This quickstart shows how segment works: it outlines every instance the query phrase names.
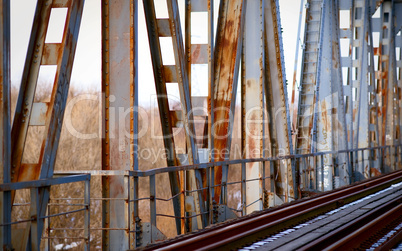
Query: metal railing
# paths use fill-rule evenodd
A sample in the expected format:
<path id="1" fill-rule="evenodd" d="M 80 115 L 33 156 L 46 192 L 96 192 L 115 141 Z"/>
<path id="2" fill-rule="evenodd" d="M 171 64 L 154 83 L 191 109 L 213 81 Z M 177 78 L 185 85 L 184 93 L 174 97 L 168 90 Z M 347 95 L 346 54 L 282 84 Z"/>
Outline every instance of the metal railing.
<path id="1" fill-rule="evenodd" d="M 331 151 L 299 155 L 292 155 L 252 159 L 241 159 L 181 166 L 159 168 L 143 171 L 118 171 L 104 170 L 82 171 L 72 171 L 54 172 L 58 175 L 68 175 L 70 176 L 43 180 L 16 183 L 0 184 L 0 191 L 7 192 L 14 190 L 28 188 L 32 190 L 33 198 L 39 189 L 53 185 L 81 181 L 85 181 L 85 196 L 83 204 L 76 203 L 70 204 L 85 206 L 81 209 L 67 212 L 61 214 L 68 214 L 85 210 L 85 228 L 58 228 L 54 230 L 85 230 L 86 247 L 89 248 L 90 233 L 94 234 L 98 231 L 124 231 L 130 236 L 128 246 L 132 248 L 139 247 L 160 240 L 152 234 L 152 228 L 156 228 L 161 218 L 179 220 L 190 232 L 192 219 L 200 215 L 189 211 L 182 202 L 182 209 L 186 214 L 182 217 L 160 211 L 159 203 L 167 203 L 178 197 L 184 200 L 200 192 L 206 195 L 206 211 L 200 213 L 207 216 L 208 224 L 218 223 L 217 212 L 219 206 L 227 206 L 235 204 L 239 206 L 230 208 L 238 216 L 246 215 L 248 207 L 256 203 L 260 203 L 262 209 L 276 204 L 268 203 L 269 196 L 264 196 L 268 193 L 276 194 L 275 187 L 271 184 L 277 180 L 271 169 L 276 162 L 287 160 L 300 161 L 299 170 L 295 170 L 297 175 L 295 191 L 301 192 L 306 191 L 318 193 L 327 190 L 338 188 L 334 185 L 325 190 L 324 179 L 335 179 L 337 167 L 350 165 L 353 174 L 349 174 L 351 183 L 359 181 L 363 178 L 367 178 L 401 168 L 400 161 L 402 150 L 402 145 L 395 145 L 339 151 Z M 184 190 L 177 194 L 170 195 L 166 198 L 157 193 L 157 187 L 161 185 L 157 180 L 158 175 L 166 175 L 171 172 L 183 172 L 193 170 L 205 170 L 205 182 L 203 187 L 195 190 Z M 90 201 L 121 201 L 125 203 L 124 214 L 124 226 L 102 227 L 91 227 L 89 220 L 90 214 L 89 207 Z M 125 190 L 121 198 L 89 198 L 89 182 L 91 176 L 113 177 L 123 177 Z M 255 201 L 247 201 L 246 187 L 249 182 L 259 182 L 260 189 L 264 190 L 263 196 Z M 246 180 L 246 163 L 262 163 L 263 169 L 261 178 Z M 220 184 L 214 184 L 214 168 L 225 166 L 233 178 L 227 182 Z M 348 155 L 348 163 L 337 163 L 337 166 L 325 167 L 322 160 L 327 157 L 333 158 L 341 154 Z M 36 217 L 20 222 L 8 222 L 0 225 L 6 229 L 12 224 L 27 222 L 35 223 L 39 219 L 49 218 L 60 214 Z M 317 181 L 313 187 L 300 187 L 300 179 L 315 177 Z M 149 229 L 151 233 L 144 233 L 141 217 L 144 217 L 144 212 L 149 213 Z M 213 196 L 215 187 L 222 187 L 222 201 L 214 201 Z M 36 202 L 30 203 L 31 216 L 38 215 L 35 213 Z M 237 197 L 227 195 L 234 191 L 241 194 Z M 330 168 L 331 176 L 322 170 Z M 369 168 L 376 168 L 379 172 L 372 172 Z M 42 239 L 56 238 L 47 236 Z M 379 166 L 373 166 L 373 163 L 379 163 Z M 169 190 L 166 183 L 164 189 Z"/>
<path id="2" fill-rule="evenodd" d="M 0 184 L 0 192 L 7 193 L 18 190 L 25 189 L 30 189 L 31 202 L 29 203 L 20 204 L 20 206 L 29 206 L 29 219 L 6 222 L 0 224 L 5 234 L 11 236 L 11 225 L 26 223 L 31 224 L 26 227 L 30 232 L 29 239 L 30 237 L 32 250 L 40 250 L 41 239 L 65 239 L 67 238 L 80 239 L 85 241 L 85 250 L 89 250 L 90 240 L 90 182 L 91 176 L 88 174 L 82 174 L 63 177 L 36 180 L 12 183 L 8 183 Z M 84 203 L 75 205 L 76 206 L 82 206 L 78 209 L 54 214 L 46 214 L 42 207 L 41 202 L 46 200 L 42 195 L 43 193 L 43 189 L 49 189 L 51 186 L 72 183 L 76 182 L 84 182 Z M 78 237 L 60 237 L 42 236 L 42 234 L 46 220 L 49 221 L 51 217 L 56 217 L 64 215 L 77 213 L 84 211 L 84 236 Z M 3 205 L 3 214 L 5 214 L 5 219 L 11 219 L 12 205 L 8 204 L 9 205 Z M 5 247 L 10 246 L 11 243 L 2 243 Z"/>
<path id="3" fill-rule="evenodd" d="M 237 184 L 241 184 L 241 204 L 240 209 L 233 209 L 245 216 L 245 209 L 259 200 L 247 204 L 246 186 L 247 182 L 259 181 L 265 191 L 265 180 L 269 179 L 275 183 L 275 177 L 270 173 L 259 178 L 258 179 L 246 180 L 246 163 L 261 162 L 265 169 L 265 163 L 270 163 L 289 159 L 293 161 L 304 161 L 304 165 L 299 165 L 300 170 L 296 170 L 298 181 L 306 176 L 306 173 L 311 172 L 321 175 L 321 184 L 313 192 L 320 192 L 326 190 L 330 190 L 341 186 L 332 185 L 329 189 L 324 189 L 324 180 L 336 177 L 336 166 L 332 167 L 332 175 L 325 174 L 324 158 L 342 154 L 348 155 L 349 163 L 340 163 L 345 167 L 350 165 L 352 172 L 349 180 L 351 185 L 352 184 L 363 179 L 378 175 L 380 173 L 384 173 L 401 168 L 399 164 L 402 149 L 402 145 L 395 145 L 393 146 L 385 146 L 336 151 L 330 151 L 308 154 L 281 156 L 268 158 L 244 159 L 214 162 L 192 165 L 158 168 L 145 171 L 129 171 L 129 175 L 134 178 L 134 186 L 138 187 L 138 178 L 145 177 L 149 178 L 149 197 L 138 198 L 138 190 L 133 192 L 136 199 L 128 201 L 134 203 L 134 208 L 138 208 L 138 202 L 141 200 L 149 200 L 150 221 L 152 226 L 157 226 L 157 217 L 163 217 L 178 218 L 173 215 L 158 214 L 157 209 L 157 201 L 169 201 L 178 196 L 186 197 L 195 192 L 206 191 L 207 195 L 207 211 L 202 214 L 208 214 L 209 224 L 217 223 L 214 218 L 216 202 L 213 201 L 213 189 L 219 186 L 226 188 L 231 185 Z M 195 190 L 185 190 L 178 194 L 173 195 L 169 198 L 160 198 L 156 193 L 155 184 L 155 179 L 156 175 L 165 174 L 171 172 L 197 170 L 206 170 L 206 186 Z M 221 184 L 214 184 L 213 173 L 214 167 L 220 167 L 225 165 L 229 170 L 240 171 L 240 180 Z M 197 216 L 193 214 L 180 218 L 181 219 L 188 220 Z M 380 166 L 376 167 L 372 166 L 375 160 L 379 160 Z M 267 205 L 264 196 L 259 199 L 264 205 Z M 370 171 L 370 167 L 378 169 L 378 173 Z M 228 200 L 222 202 L 228 206 Z M 229 189 L 222 189 L 226 194 Z M 312 167 L 310 159 L 314 159 Z M 294 189 L 300 192 L 300 187 Z M 394 161 L 391 163 L 392 156 L 394 156 Z M 228 198 L 227 194 L 221 196 Z M 134 215 L 135 219 L 140 215 Z"/>

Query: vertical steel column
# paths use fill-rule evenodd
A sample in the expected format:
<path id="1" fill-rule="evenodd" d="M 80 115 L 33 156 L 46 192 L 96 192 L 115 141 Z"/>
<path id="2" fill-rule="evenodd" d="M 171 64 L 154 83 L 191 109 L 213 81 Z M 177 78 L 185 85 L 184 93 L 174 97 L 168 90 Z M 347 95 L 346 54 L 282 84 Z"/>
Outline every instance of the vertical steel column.
<path id="1" fill-rule="evenodd" d="M 338 1 L 324 1 L 323 22 L 321 33 L 321 46 L 322 50 L 320 53 L 321 57 L 318 63 L 319 72 L 317 73 L 319 89 L 317 87 L 316 102 L 316 112 L 312 115 L 317 117 L 314 147 L 316 152 L 343 150 L 347 150 L 345 111 L 344 106 L 342 82 L 342 76 L 340 66 L 339 32 L 338 15 Z M 347 175 L 347 157 L 343 154 L 324 156 L 324 179 L 319 182 L 324 182 L 326 191 L 349 183 L 349 178 Z"/>
<path id="2" fill-rule="evenodd" d="M 234 114 L 239 66 L 240 60 L 244 18 L 245 17 L 244 4 L 244 0 L 222 0 L 220 7 L 218 21 L 214 58 L 214 95 L 213 99 L 214 109 L 214 123 L 211 130 L 214 138 L 214 146 L 212 154 L 214 161 L 221 161 L 229 158 L 232 131 L 233 127 Z M 222 175 L 222 167 L 215 167 L 214 174 L 214 184 L 218 185 L 226 182 L 228 174 Z M 217 203 L 220 203 L 221 187 L 217 186 L 214 191 L 214 198 Z"/>
<path id="3" fill-rule="evenodd" d="M 391 145 L 394 138 L 393 131 L 394 133 L 393 102 L 393 87 L 394 83 L 390 81 L 391 74 L 390 69 L 391 44 L 392 35 L 391 22 L 393 14 L 392 11 L 392 1 L 386 1 L 381 5 L 380 30 L 380 41 L 378 50 L 378 62 L 377 83 L 379 90 L 379 100 L 380 112 L 378 116 L 380 128 L 380 145 Z M 389 167 L 391 160 L 388 158 L 386 165 Z"/>
<path id="4" fill-rule="evenodd" d="M 371 19 L 370 9 L 368 1 L 355 0 L 346 7 L 345 2 L 341 2 L 341 9 L 346 9 L 350 10 L 350 29 L 341 30 L 341 37 L 350 39 L 350 44 L 349 57 L 341 57 L 341 65 L 348 68 L 347 84 L 344 88 L 346 103 L 346 118 L 347 124 L 352 124 L 352 129 L 349 129 L 348 136 L 349 148 L 362 148 L 377 145 L 377 122 L 375 117 L 372 113 L 376 108 L 376 100 L 372 83 L 372 79 L 373 75 L 372 71 L 373 63 L 369 56 L 373 56 L 373 48 L 371 40 L 371 29 L 370 25 Z M 350 173 L 354 180 L 360 180 L 364 178 L 364 173 L 368 173 L 370 162 L 372 162 L 369 151 L 360 156 L 357 152 L 352 153 L 353 162 L 356 162 L 354 173 Z M 361 158 L 364 154 L 365 160 Z"/>
<path id="5" fill-rule="evenodd" d="M 345 28 L 339 29 L 339 34 L 341 39 L 348 39 L 349 42 L 348 45 L 350 49 L 348 51 L 348 55 L 340 58 L 341 64 L 341 68 L 347 68 L 346 76 L 343 76 L 344 81 L 346 78 L 346 85 L 343 85 L 343 91 L 345 106 L 345 117 L 347 126 L 347 134 L 348 148 L 352 150 L 354 146 L 353 141 L 353 120 L 355 112 L 353 112 L 353 99 L 352 92 L 353 88 L 352 71 L 352 49 L 353 44 L 354 12 L 354 1 L 345 1 L 341 0 L 339 3 L 339 11 L 344 10 L 349 11 L 349 27 Z M 353 171 L 349 170 L 349 175 L 352 179 L 352 172 Z"/>
<path id="6" fill-rule="evenodd" d="M 340 41 L 339 4 L 339 0 L 332 3 L 332 44 L 332 64 L 333 66 L 331 74 L 332 78 L 332 89 L 333 107 L 337 109 L 332 109 L 332 114 L 335 118 L 335 123 L 333 124 L 334 136 L 334 150 L 345 150 L 350 149 L 348 145 L 348 125 L 346 121 L 346 106 L 344 98 L 343 79 L 341 64 Z M 350 174 L 352 169 L 351 168 L 349 160 L 349 156 L 347 153 L 335 154 L 335 179 L 340 179 L 335 181 L 335 187 L 351 184 L 351 178 Z"/>
<path id="7" fill-rule="evenodd" d="M 382 123 L 381 127 L 383 131 L 381 142 L 384 145 L 392 145 L 397 144 L 397 131 L 399 131 L 399 123 L 397 120 L 398 106 L 397 89 L 398 87 L 396 78 L 395 51 L 395 26 L 393 1 L 386 1 L 382 4 L 381 11 L 381 20 L 380 45 L 379 70 L 379 77 L 382 84 L 383 95 L 382 100 Z M 390 154 L 387 159 L 387 165 L 392 170 L 394 169 L 393 165 L 395 157 L 394 152 L 395 149 L 390 149 Z"/>
<path id="8" fill-rule="evenodd" d="M 368 24 L 368 32 L 369 36 L 368 38 L 369 42 L 368 51 L 370 57 L 369 60 L 369 77 L 368 81 L 369 103 L 369 129 L 370 147 L 375 147 L 379 146 L 379 139 L 378 135 L 379 129 L 377 112 L 378 108 L 377 97 L 376 93 L 375 80 L 376 76 L 375 72 L 374 59 L 374 49 L 372 31 L 372 19 L 370 13 Z M 379 156 L 379 154 L 371 154 L 369 164 L 369 177 L 375 176 L 379 174 L 381 160 L 382 156 Z"/>
<path id="9" fill-rule="evenodd" d="M 279 4 L 277 0 L 265 0 L 264 5 L 264 21 L 265 29 L 264 40 L 265 66 L 265 75 L 264 86 L 268 116 L 269 120 L 268 127 L 270 137 L 271 151 L 271 156 L 289 155 L 293 153 L 291 130 L 290 115 L 288 104 L 287 88 L 282 39 L 282 29 L 280 21 Z M 275 192 L 282 200 L 287 202 L 296 198 L 295 189 L 295 178 L 294 160 L 281 160 L 274 162 L 274 173 L 270 173 L 275 176 Z"/>
<path id="10" fill-rule="evenodd" d="M 2 0 L 0 3 L 0 78 L 0 183 L 7 183 L 11 182 L 10 176 L 11 172 L 11 123 L 10 106 L 11 108 L 10 100 L 11 96 L 10 63 L 10 0 Z M 11 192 L 0 193 L 0 223 L 4 223 L 11 222 Z M 0 227 L 0 246 L 5 250 L 11 250 L 11 225 Z"/>
<path id="11" fill-rule="evenodd" d="M 396 26 L 394 31 L 395 35 L 395 49 L 396 57 L 395 55 L 396 65 L 396 71 L 398 86 L 398 94 L 397 99 L 399 103 L 398 108 L 398 124 L 399 122 L 398 144 L 402 143 L 402 115 L 402 34 L 401 30 L 402 22 L 402 16 L 395 14 Z M 402 3 L 394 3 L 395 13 L 400 13 L 402 10 Z M 402 164 L 400 160 L 402 159 L 402 150 L 399 146 L 397 153 L 400 159 L 397 168 L 400 169 L 402 168 Z M 400 53 L 396 52 L 397 47 Z"/>
<path id="12" fill-rule="evenodd" d="M 211 107 L 210 102 L 210 96 L 206 97 L 200 96 L 191 91 L 192 82 L 192 67 L 198 65 L 208 65 L 208 73 L 211 73 L 212 68 L 213 48 L 213 21 L 214 23 L 213 14 L 214 4 L 213 0 L 185 0 L 185 50 L 187 61 L 187 71 L 191 97 L 193 102 L 193 116 L 203 116 L 205 119 L 204 131 L 199 135 L 203 137 L 201 145 L 198 150 L 200 157 L 200 162 L 207 162 L 210 156 L 206 159 L 200 156 L 206 156 L 207 151 L 211 149 L 211 139 L 212 135 L 210 132 Z M 198 23 L 202 21 L 208 25 L 207 38 L 208 38 L 206 43 L 193 43 L 192 38 L 194 30 L 191 28 L 193 23 L 192 16 L 193 13 L 201 13 L 208 14 L 202 20 L 200 15 L 196 20 Z M 204 83 L 197 79 L 196 83 L 198 83 L 199 87 L 208 86 L 208 91 L 210 94 L 211 86 L 211 80 L 212 74 L 208 74 L 207 82 Z M 205 187 L 207 182 L 206 175 L 206 170 L 201 170 L 203 185 Z M 207 107 L 204 107 L 204 99 L 208 103 Z M 198 106 L 200 102 L 203 106 Z M 202 109 L 204 108 L 209 108 L 206 110 Z M 206 194 L 204 191 L 204 198 Z"/>
<path id="13" fill-rule="evenodd" d="M 243 158 L 259 158 L 263 157 L 263 98 L 264 62 L 264 2 L 261 0 L 249 0 L 245 2 L 246 13 L 243 36 L 242 62 L 241 66 L 242 70 L 241 87 L 241 104 L 242 114 L 241 118 L 242 132 L 242 148 Z M 246 212 L 250 213 L 254 211 L 262 210 L 262 202 L 263 194 L 262 179 L 257 181 L 247 182 L 246 190 L 247 194 L 246 205 L 250 204 L 260 198 L 260 201 L 247 208 Z M 246 180 L 262 178 L 262 163 L 258 162 L 246 163 Z"/>
<path id="14" fill-rule="evenodd" d="M 137 95 L 138 90 L 137 77 L 137 4 L 135 0 L 117 2 L 108 0 L 102 0 L 102 91 L 104 95 L 103 106 L 103 121 L 102 125 L 104 136 L 102 140 L 102 170 L 129 170 L 138 169 L 136 152 L 138 148 L 136 131 L 138 122 L 137 117 Z M 102 200 L 102 228 L 123 228 L 127 226 L 128 217 L 123 217 L 127 208 L 123 200 Z M 128 195 L 123 176 L 102 176 L 102 197 L 107 198 L 127 198 Z M 120 250 L 129 249 L 129 231 L 116 231 L 102 230 L 102 250 Z"/>

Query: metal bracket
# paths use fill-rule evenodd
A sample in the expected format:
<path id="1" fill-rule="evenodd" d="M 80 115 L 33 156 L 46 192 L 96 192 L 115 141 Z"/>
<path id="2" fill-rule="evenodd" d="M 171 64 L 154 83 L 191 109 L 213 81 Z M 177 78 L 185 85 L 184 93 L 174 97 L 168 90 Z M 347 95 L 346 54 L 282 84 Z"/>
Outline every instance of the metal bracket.
<path id="1" fill-rule="evenodd" d="M 237 215 L 229 208 L 225 205 L 216 205 L 218 206 L 214 206 L 213 215 L 214 213 L 214 223 L 218 223 L 223 222 L 230 219 L 234 219 L 237 218 Z"/>
<path id="2" fill-rule="evenodd" d="M 167 239 L 167 237 L 155 226 L 151 225 L 151 223 L 147 222 L 146 223 L 138 224 L 136 230 L 136 247 L 144 247 L 148 245 L 149 244 L 162 241 Z"/>

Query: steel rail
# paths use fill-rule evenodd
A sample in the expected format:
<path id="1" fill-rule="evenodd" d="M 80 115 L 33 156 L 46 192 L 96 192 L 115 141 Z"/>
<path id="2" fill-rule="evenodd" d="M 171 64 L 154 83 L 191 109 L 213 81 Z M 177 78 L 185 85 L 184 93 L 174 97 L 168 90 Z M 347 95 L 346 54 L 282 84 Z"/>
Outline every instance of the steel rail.
<path id="1" fill-rule="evenodd" d="M 182 236 L 172 240 L 148 246 L 143 250 L 149 250 L 157 248 L 159 250 L 203 250 L 236 248 L 289 227 L 336 208 L 381 190 L 394 183 L 402 182 L 402 170 L 390 174 L 384 175 L 329 192 L 324 193 L 308 199 L 304 199 L 286 204 L 260 212 L 220 225 L 193 234 Z"/>
<path id="2" fill-rule="evenodd" d="M 366 241 L 370 239 L 373 234 L 385 228 L 387 224 L 399 217 L 402 210 L 402 197 L 400 196 L 386 203 L 359 217 L 337 229 L 309 243 L 301 248 L 300 250 L 315 250 L 319 249 L 324 250 L 353 250 L 358 248 Z"/>

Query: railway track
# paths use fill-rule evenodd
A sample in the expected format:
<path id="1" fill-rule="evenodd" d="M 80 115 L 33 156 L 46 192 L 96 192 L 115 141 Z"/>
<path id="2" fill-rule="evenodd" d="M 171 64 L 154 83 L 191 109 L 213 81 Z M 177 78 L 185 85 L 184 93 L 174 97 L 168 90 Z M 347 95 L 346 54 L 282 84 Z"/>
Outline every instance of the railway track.
<path id="1" fill-rule="evenodd" d="M 297 201 L 250 215 L 194 233 L 146 247 L 145 250 L 157 249 L 162 250 L 203 250 L 226 249 L 262 250 L 277 249 L 283 250 L 298 249 L 304 250 L 319 249 L 343 250 L 356 248 L 361 249 L 391 248 L 399 244 L 402 238 L 402 170 L 329 192 L 323 193 L 313 197 Z M 296 240 L 291 236 L 297 236 Z"/>

